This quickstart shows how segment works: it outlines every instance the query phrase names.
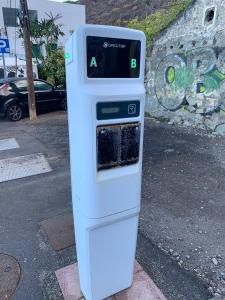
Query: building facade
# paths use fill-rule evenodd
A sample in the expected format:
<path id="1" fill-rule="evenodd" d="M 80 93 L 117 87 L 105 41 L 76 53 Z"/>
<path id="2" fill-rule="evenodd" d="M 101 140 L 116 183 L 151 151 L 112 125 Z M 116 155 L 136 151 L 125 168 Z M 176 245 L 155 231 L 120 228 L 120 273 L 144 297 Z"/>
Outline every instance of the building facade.
<path id="1" fill-rule="evenodd" d="M 149 115 L 162 119 L 168 120 L 171 124 L 175 123 L 187 126 L 196 126 L 220 133 L 225 133 L 225 22 L 225 1 L 221 0 L 196 0 L 182 16 L 159 37 L 147 62 L 147 99 L 146 110 Z"/>

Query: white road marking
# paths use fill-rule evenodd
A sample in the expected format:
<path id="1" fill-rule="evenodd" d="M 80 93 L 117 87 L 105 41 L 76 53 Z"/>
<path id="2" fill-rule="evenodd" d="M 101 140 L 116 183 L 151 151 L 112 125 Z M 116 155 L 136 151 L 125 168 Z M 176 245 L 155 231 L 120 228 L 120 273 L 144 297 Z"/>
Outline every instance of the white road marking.
<path id="1" fill-rule="evenodd" d="M 38 154 L 34 154 L 23 156 L 11 158 L 0 160 L 0 183 L 16 179 L 27 177 L 44 173 L 51 172 L 52 170 L 46 159 L 44 155 L 40 153 L 36 153 Z"/>
<path id="2" fill-rule="evenodd" d="M 17 142 L 15 138 L 8 138 L 10 139 L 6 139 L 0 140 L 0 151 L 14 149 L 19 148 L 19 144 Z"/>

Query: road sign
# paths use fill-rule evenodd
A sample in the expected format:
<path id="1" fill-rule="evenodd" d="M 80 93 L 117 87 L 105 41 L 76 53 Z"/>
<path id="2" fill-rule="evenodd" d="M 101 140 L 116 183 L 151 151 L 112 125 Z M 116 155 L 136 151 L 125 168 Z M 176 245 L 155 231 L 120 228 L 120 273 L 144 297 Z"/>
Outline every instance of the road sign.
<path id="1" fill-rule="evenodd" d="M 4 54 L 5 53 L 10 53 L 10 51 L 9 40 L 7 39 L 0 38 L 0 53 Z"/>

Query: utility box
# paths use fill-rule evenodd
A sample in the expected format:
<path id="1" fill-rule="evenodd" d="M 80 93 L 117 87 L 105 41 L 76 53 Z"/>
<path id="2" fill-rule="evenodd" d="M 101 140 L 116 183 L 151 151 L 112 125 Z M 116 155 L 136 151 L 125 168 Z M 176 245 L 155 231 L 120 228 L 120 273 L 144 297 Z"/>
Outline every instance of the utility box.
<path id="1" fill-rule="evenodd" d="M 145 94 L 144 78 L 146 42 L 144 33 L 134 30 L 109 26 L 83 25 L 70 38 L 66 46 L 66 63 L 70 148 L 72 186 L 73 208 L 77 251 L 81 290 L 87 300 L 101 300 L 131 286 L 132 282 L 136 248 L 138 221 L 140 209 L 142 164 Z"/>

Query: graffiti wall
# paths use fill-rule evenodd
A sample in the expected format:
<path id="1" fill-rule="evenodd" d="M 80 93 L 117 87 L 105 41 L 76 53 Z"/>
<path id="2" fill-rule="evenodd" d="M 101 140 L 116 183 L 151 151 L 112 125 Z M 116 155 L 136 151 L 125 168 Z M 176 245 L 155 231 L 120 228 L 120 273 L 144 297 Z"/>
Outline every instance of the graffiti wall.
<path id="1" fill-rule="evenodd" d="M 169 39 L 164 35 L 154 48 L 147 62 L 147 102 L 146 109 L 147 113 L 154 117 L 163 118 L 173 123 L 202 127 L 214 131 L 225 131 L 225 29 L 216 30 L 212 27 L 204 31 L 204 19 L 200 22 L 201 30 L 197 30 L 194 14 L 199 11 L 195 6 L 189 13 L 189 27 L 185 23 L 185 18 L 179 22 L 177 31 L 183 31 L 183 35 L 172 39 L 172 35 L 176 36 L 176 24 L 169 30 L 168 35 Z M 196 34 L 188 35 L 191 32 L 191 20 L 195 24 Z M 225 25 L 224 21 L 219 25 Z M 180 27 L 183 21 L 183 29 Z M 217 10 L 215 6 L 214 12 Z M 187 28 L 190 28 L 188 33 Z M 186 33 L 184 36 L 185 28 Z"/>

